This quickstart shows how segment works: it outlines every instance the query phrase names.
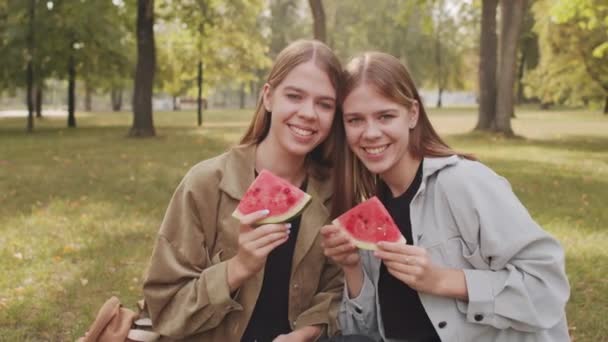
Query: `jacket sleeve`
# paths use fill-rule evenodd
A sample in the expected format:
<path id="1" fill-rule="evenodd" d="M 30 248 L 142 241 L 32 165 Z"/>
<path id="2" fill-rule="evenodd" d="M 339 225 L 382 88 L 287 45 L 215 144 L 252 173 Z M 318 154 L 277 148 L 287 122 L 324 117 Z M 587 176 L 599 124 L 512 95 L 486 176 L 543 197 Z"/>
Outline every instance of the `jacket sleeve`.
<path id="1" fill-rule="evenodd" d="M 330 336 L 334 335 L 337 330 L 337 315 L 339 307 L 343 282 L 343 274 L 340 267 L 325 258 L 325 261 L 319 282 L 319 287 L 317 293 L 312 297 L 311 306 L 301 313 L 296 319 L 296 328 L 313 325 L 319 325 L 323 326 L 326 333 Z"/>
<path id="2" fill-rule="evenodd" d="M 446 170 L 439 181 L 454 219 L 466 243 L 477 248 L 471 252 L 470 258 L 477 256 L 482 261 L 470 269 L 464 269 L 469 299 L 467 303 L 459 301 L 457 306 L 470 323 L 490 325 L 499 329 L 513 328 L 520 331 L 533 332 L 552 327 L 563 319 L 570 290 L 565 271 L 563 249 L 557 241 L 539 227 L 512 191 L 508 182 L 480 163 L 462 160 L 463 167 L 456 166 Z"/>
<path id="3" fill-rule="evenodd" d="M 158 235 L 143 288 L 144 296 L 155 330 L 163 335 L 175 338 L 181 338 L 217 327 L 229 311 L 242 309 L 241 305 L 231 298 L 226 276 L 226 262 L 221 262 L 218 255 L 210 257 L 207 246 L 214 239 L 218 197 L 217 189 L 201 182 L 191 175 L 187 175 L 178 187 L 171 200 Z M 201 212 L 210 217 L 200 217 Z"/>
<path id="4" fill-rule="evenodd" d="M 358 296 L 350 299 L 348 292 L 347 283 L 343 287 L 343 291 L 342 302 L 339 314 L 339 323 L 343 335 L 364 335 L 380 340 L 376 307 L 376 293 L 375 286 L 371 279 L 371 273 L 368 269 L 368 261 L 370 253 L 364 251 L 360 251 L 364 276 L 362 288 Z"/>

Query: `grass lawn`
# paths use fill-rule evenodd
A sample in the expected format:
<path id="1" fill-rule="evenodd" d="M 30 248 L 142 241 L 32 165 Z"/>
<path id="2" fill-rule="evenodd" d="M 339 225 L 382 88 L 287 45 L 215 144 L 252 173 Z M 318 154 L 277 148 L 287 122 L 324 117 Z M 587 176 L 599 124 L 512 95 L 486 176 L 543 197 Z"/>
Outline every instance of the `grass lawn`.
<path id="1" fill-rule="evenodd" d="M 125 137 L 131 122 L 130 113 L 77 113 L 78 129 L 66 129 L 64 118 L 46 118 L 36 121 L 36 132 L 28 135 L 24 133 L 25 119 L 0 119 L 0 337 L 0 341 L 72 341 L 86 331 L 102 301 L 115 294 L 132 309 L 141 295 L 142 278 L 157 230 L 173 190 L 186 171 L 198 161 L 220 153 L 237 140 L 246 127 L 252 111 L 206 111 L 204 128 L 196 128 L 196 118 L 193 112 L 161 112 L 154 114 L 158 137 L 150 139 L 131 139 Z M 456 149 L 475 153 L 482 161 L 510 180 L 515 191 L 537 221 L 561 241 L 567 252 L 567 269 L 572 289 L 568 310 L 569 325 L 575 341 L 608 341 L 608 212 L 605 208 L 608 201 L 608 117 L 597 113 L 578 111 L 559 111 L 543 112 L 522 108 L 513 122 L 514 130 L 524 138 L 508 140 L 482 134 L 468 134 L 476 121 L 474 109 L 445 109 L 431 112 L 431 118 L 439 130 Z"/>

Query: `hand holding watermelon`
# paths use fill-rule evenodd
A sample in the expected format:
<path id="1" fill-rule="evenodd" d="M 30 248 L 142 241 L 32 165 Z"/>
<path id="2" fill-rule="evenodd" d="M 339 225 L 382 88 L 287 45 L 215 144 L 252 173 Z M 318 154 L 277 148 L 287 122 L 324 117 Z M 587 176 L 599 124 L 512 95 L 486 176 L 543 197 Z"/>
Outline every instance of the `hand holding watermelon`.
<path id="1" fill-rule="evenodd" d="M 335 225 L 341 227 L 344 232 L 350 236 L 355 246 L 362 249 L 373 250 L 378 250 L 377 243 L 382 241 L 397 242 L 397 241 L 406 242 L 399 229 L 386 209 L 378 198 L 374 196 L 352 208 L 331 222 Z"/>
<path id="2" fill-rule="evenodd" d="M 236 290 L 243 282 L 251 277 L 261 270 L 264 266 L 269 253 L 288 239 L 290 224 L 265 224 L 253 229 L 252 225 L 268 216 L 270 210 L 261 210 L 243 216 L 240 221 L 240 231 L 238 241 L 238 251 L 236 255 L 228 261 L 228 282 L 232 292 Z"/>
<path id="3" fill-rule="evenodd" d="M 437 295 L 444 295 L 443 290 L 449 287 L 449 281 L 445 281 L 449 272 L 458 270 L 450 270 L 439 266 L 433 263 L 426 249 L 422 247 L 409 245 L 399 242 L 382 242 L 378 244 L 378 250 L 374 252 L 375 256 L 381 259 L 386 266 L 388 271 L 395 277 L 407 285 L 416 290 L 422 292 Z"/>
<path id="4" fill-rule="evenodd" d="M 339 227 L 335 225 L 327 225 L 322 227 L 321 232 L 323 238 L 322 242 L 322 246 L 324 249 L 324 254 L 331 259 L 337 264 L 342 267 L 355 267 L 360 265 L 360 259 L 357 248 L 351 240 L 350 236 Z"/>

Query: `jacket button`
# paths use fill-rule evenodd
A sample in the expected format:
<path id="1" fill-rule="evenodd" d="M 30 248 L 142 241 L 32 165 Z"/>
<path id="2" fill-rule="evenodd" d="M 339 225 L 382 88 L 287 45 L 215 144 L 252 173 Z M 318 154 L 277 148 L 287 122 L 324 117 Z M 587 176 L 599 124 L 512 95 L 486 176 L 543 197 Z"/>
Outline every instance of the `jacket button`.
<path id="1" fill-rule="evenodd" d="M 293 285 L 294 290 L 295 289 L 299 289 L 299 283 L 298 285 L 297 283 Z"/>
<path id="2" fill-rule="evenodd" d="M 362 309 L 359 307 L 355 307 L 355 312 L 359 314 L 363 313 L 362 312 Z"/>
<path id="3" fill-rule="evenodd" d="M 443 321 L 442 321 L 438 323 L 438 327 L 442 329 L 446 327 L 447 326 L 447 322 Z"/>
<path id="4" fill-rule="evenodd" d="M 474 320 L 478 322 L 482 321 L 484 317 L 482 314 L 475 314 L 474 316 Z"/>

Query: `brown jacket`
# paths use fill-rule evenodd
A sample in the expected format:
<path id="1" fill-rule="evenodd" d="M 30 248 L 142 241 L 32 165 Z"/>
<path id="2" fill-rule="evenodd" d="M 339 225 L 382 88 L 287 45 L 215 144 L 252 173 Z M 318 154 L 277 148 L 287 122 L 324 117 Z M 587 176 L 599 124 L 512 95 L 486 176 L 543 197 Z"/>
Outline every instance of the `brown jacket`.
<path id="1" fill-rule="evenodd" d="M 229 292 L 226 271 L 226 261 L 237 253 L 238 245 L 239 223 L 231 215 L 248 187 L 254 179 L 255 147 L 237 147 L 215 158 L 203 161 L 192 168 L 180 183 L 171 200 L 159 232 L 144 285 L 144 295 L 155 330 L 163 335 L 186 341 L 239 341 L 248 323 L 262 286 L 263 270 L 244 283 L 232 298 Z M 294 253 L 290 282 L 288 318 L 292 329 L 309 325 L 321 324 L 331 336 L 336 331 L 336 317 L 341 295 L 343 280 L 340 269 L 322 254 L 319 229 L 330 220 L 327 206 L 331 193 L 331 185 L 309 176 L 307 191 L 312 197 L 311 203 L 303 212 Z"/>

